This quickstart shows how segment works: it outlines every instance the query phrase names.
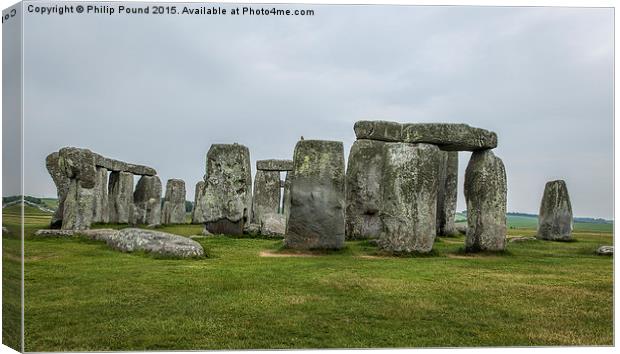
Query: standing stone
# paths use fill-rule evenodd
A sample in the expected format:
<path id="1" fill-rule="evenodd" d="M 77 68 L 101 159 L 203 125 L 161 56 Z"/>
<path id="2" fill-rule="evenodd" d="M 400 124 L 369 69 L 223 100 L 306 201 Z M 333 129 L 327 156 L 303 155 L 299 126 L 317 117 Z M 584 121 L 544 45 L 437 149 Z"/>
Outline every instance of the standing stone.
<path id="1" fill-rule="evenodd" d="M 52 178 L 57 190 L 58 206 L 52 218 L 50 225 L 51 228 L 61 228 L 64 209 L 64 203 L 69 187 L 70 181 L 59 165 L 59 152 L 54 152 L 46 157 L 46 167 L 49 173 Z"/>
<path id="2" fill-rule="evenodd" d="M 540 207 L 537 239 L 550 240 L 567 241 L 572 239 L 573 217 L 571 203 L 565 181 L 561 180 L 551 181 L 546 183 L 544 192 Z"/>
<path id="3" fill-rule="evenodd" d="M 66 147 L 59 150 L 59 165 L 64 174 L 69 178 L 79 180 L 80 187 L 89 189 L 95 186 L 96 177 L 95 156 L 90 150 L 71 147 Z"/>
<path id="4" fill-rule="evenodd" d="M 62 229 L 69 230 L 85 230 L 90 228 L 92 221 L 93 214 L 94 188 L 85 188 L 81 186 L 79 180 L 71 178 L 65 199 L 62 220 Z"/>
<path id="5" fill-rule="evenodd" d="M 204 213 L 204 203 L 205 183 L 204 181 L 200 181 L 196 183 L 195 190 L 195 194 L 194 205 L 192 210 L 191 219 L 192 224 L 201 224 L 205 222 Z"/>
<path id="6" fill-rule="evenodd" d="M 382 230 L 382 225 L 380 214 L 382 207 L 382 193 L 381 188 L 383 175 L 384 161 L 383 163 L 385 142 L 370 140 L 357 140 L 352 145 L 349 156 L 346 174 L 346 239 L 373 239 L 378 238 Z"/>
<path id="7" fill-rule="evenodd" d="M 133 174 L 126 172 L 120 172 L 112 171 L 109 176 L 108 195 L 109 223 L 129 223 L 133 215 Z"/>
<path id="8" fill-rule="evenodd" d="M 282 213 L 284 214 L 285 226 L 287 222 L 288 224 L 288 220 L 290 213 L 290 206 L 291 202 L 290 195 L 290 185 L 291 185 L 289 176 L 293 174 L 289 170 L 286 174 L 286 176 L 284 182 L 282 204 Z"/>
<path id="9" fill-rule="evenodd" d="M 185 222 L 185 213 L 186 215 L 185 203 L 186 193 L 184 181 L 179 179 L 168 179 L 166 186 L 166 190 L 161 215 L 161 224 L 180 224 Z"/>
<path id="10" fill-rule="evenodd" d="M 108 170 L 102 167 L 96 167 L 96 177 L 94 189 L 93 212 L 93 217 L 92 221 L 95 223 L 108 223 L 109 218 L 108 201 Z"/>
<path id="11" fill-rule="evenodd" d="M 133 223 L 138 224 L 153 225 L 157 225 L 160 223 L 161 215 L 161 207 L 162 185 L 159 176 L 145 176 L 140 177 L 133 194 L 134 206 L 134 214 Z"/>
<path id="12" fill-rule="evenodd" d="M 383 230 L 377 243 L 380 248 L 389 252 L 398 253 L 429 253 L 432 249 L 436 234 L 436 217 L 439 151 L 438 146 L 426 144 L 386 143 L 384 150 L 384 165 L 381 189 L 383 204 L 381 215 Z"/>
<path id="13" fill-rule="evenodd" d="M 437 236 L 450 236 L 456 234 L 455 223 L 456 206 L 457 202 L 458 160 L 458 152 L 446 151 L 440 151 L 438 182 L 437 201 Z"/>
<path id="14" fill-rule="evenodd" d="M 280 201 L 280 172 L 278 171 L 258 170 L 255 177 L 254 186 L 252 210 L 253 214 L 252 218 L 252 222 L 260 225 L 267 214 L 278 214 Z"/>
<path id="15" fill-rule="evenodd" d="M 502 160 L 494 155 L 492 150 L 474 151 L 468 164 L 465 175 L 464 189 L 467 207 L 467 214 L 468 226 L 466 240 L 466 251 L 500 251 L 505 249 L 506 241 L 506 212 L 507 190 L 506 172 Z"/>
<path id="16" fill-rule="evenodd" d="M 241 235 L 246 224 L 250 223 L 252 203 L 252 184 L 249 148 L 239 144 L 213 144 L 208 151 L 206 164 L 204 210 L 206 231 L 215 234 Z"/>
<path id="17" fill-rule="evenodd" d="M 294 164 L 290 192 L 291 203 L 290 212 L 285 239 L 285 247 L 297 249 L 338 249 L 343 247 L 345 238 L 344 203 L 345 174 L 344 169 L 344 154 L 342 142 L 311 140 L 301 140 L 296 145 L 294 155 Z"/>

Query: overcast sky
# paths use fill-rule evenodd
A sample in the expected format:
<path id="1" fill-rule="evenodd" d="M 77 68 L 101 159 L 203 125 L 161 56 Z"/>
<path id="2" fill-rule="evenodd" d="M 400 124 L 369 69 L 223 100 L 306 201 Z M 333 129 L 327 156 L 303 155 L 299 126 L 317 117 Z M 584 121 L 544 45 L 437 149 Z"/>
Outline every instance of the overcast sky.
<path id="1" fill-rule="evenodd" d="M 184 16 L 32 15 L 25 18 L 25 90 L 25 191 L 34 196 L 55 196 L 55 187 L 45 168 L 44 156 L 64 146 L 85 147 L 106 156 L 155 167 L 162 179 L 180 178 L 186 181 L 189 201 L 194 199 L 194 185 L 205 174 L 205 155 L 212 143 L 242 143 L 250 148 L 253 171 L 256 159 L 290 158 L 298 138 L 344 141 L 346 155 L 355 139 L 353 123 L 361 119 L 379 119 L 403 122 L 461 122 L 495 131 L 500 139 L 496 154 L 504 160 L 508 177 L 508 210 L 537 213 L 546 180 L 566 179 L 575 215 L 613 218 L 613 9 L 474 7 L 362 6 L 297 6 L 316 10 L 313 17 Z M 465 209 L 462 184 L 469 153 L 460 153 L 459 210 Z"/>

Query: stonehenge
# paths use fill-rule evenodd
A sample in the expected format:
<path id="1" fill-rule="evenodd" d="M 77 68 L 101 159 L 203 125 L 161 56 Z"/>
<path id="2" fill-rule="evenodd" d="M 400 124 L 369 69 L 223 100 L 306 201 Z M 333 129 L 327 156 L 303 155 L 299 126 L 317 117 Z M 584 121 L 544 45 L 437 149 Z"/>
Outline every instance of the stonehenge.
<path id="1" fill-rule="evenodd" d="M 72 147 L 64 147 L 57 152 L 53 152 L 46 157 L 46 167 L 57 189 L 58 207 L 52 218 L 50 227 L 68 230 L 82 230 L 90 228 L 92 223 L 130 223 L 134 218 L 133 212 L 134 206 L 133 199 L 133 175 L 156 176 L 156 171 L 151 167 L 133 164 L 105 157 L 88 149 Z"/>
<path id="2" fill-rule="evenodd" d="M 458 152 L 454 151 L 440 151 L 439 159 L 438 185 L 437 196 L 437 227 L 437 236 L 451 236 L 457 233 L 455 226 L 455 220 L 458 185 Z"/>
<path id="3" fill-rule="evenodd" d="M 300 140 L 295 146 L 290 191 L 290 210 L 284 242 L 285 247 L 296 249 L 339 249 L 343 247 L 345 238 L 344 203 L 345 177 L 343 142 L 314 140 Z"/>
<path id="4" fill-rule="evenodd" d="M 387 252 L 430 253 L 435 235 L 448 236 L 456 233 L 454 218 L 456 210 L 458 167 L 458 151 L 473 151 L 472 158 L 465 180 L 466 198 L 469 194 L 466 249 L 471 252 L 484 251 L 502 251 L 505 247 L 506 178 L 503 163 L 491 151 L 497 144 L 497 135 L 492 132 L 462 124 L 440 123 L 402 123 L 383 121 L 359 121 L 353 126 L 357 139 L 351 147 L 346 174 L 346 239 L 376 239 L 380 248 Z"/>
<path id="5" fill-rule="evenodd" d="M 285 234 L 286 217 L 288 210 L 288 203 L 281 204 L 282 195 L 284 194 L 284 198 L 288 198 L 287 181 L 280 181 L 280 172 L 286 172 L 288 177 L 288 172 L 293 169 L 293 160 L 273 160 L 257 160 L 256 165 L 257 171 L 255 176 L 254 183 L 252 209 L 252 222 L 258 226 L 261 234 L 270 235 Z M 280 191 L 284 188 L 284 192 Z"/>
<path id="6" fill-rule="evenodd" d="M 385 253 L 431 253 L 436 237 L 465 233 L 465 248 L 467 252 L 502 251 L 506 246 L 506 209 L 507 181 L 503 161 L 491 151 L 497 146 L 497 135 L 493 132 L 463 124 L 441 123 L 402 123 L 383 121 L 357 121 L 353 127 L 357 139 L 351 147 L 346 167 L 343 142 L 322 140 L 299 140 L 295 147 L 292 160 L 257 160 L 253 185 L 249 148 L 239 144 L 212 144 L 207 153 L 204 178 L 196 184 L 191 223 L 204 225 L 204 234 L 240 235 L 247 233 L 283 237 L 284 247 L 302 250 L 343 248 L 346 240 L 370 239 Z M 136 224 L 153 226 L 185 223 L 185 181 L 169 178 L 162 201 L 162 182 L 153 168 L 111 159 L 82 148 L 66 147 L 46 157 L 46 167 L 56 186 L 59 200 L 58 209 L 52 218 L 51 227 L 66 230 L 88 230 L 92 223 Z M 572 228 L 572 212 L 565 184 L 561 181 L 548 182 L 542 202 L 538 239 L 569 239 Z M 459 151 L 472 151 L 465 175 L 464 189 L 467 206 L 467 227 L 460 231 L 455 225 Z M 134 175 L 140 177 L 134 189 Z"/>
<path id="7" fill-rule="evenodd" d="M 506 173 L 502 160 L 495 156 L 491 150 L 482 150 L 473 153 L 468 164 L 465 175 L 465 185 L 464 189 L 467 207 L 468 228 L 466 238 L 466 251 L 501 251 L 505 249 L 506 243 L 506 213 L 507 191 Z"/>
<path id="8" fill-rule="evenodd" d="M 179 179 L 169 179 L 167 182 L 165 195 L 161 212 L 161 224 L 165 225 L 174 224 L 179 224 L 184 223 L 185 215 L 186 211 L 185 206 L 185 201 L 186 193 L 184 181 Z"/>
<path id="9" fill-rule="evenodd" d="M 134 214 L 133 224 L 157 225 L 160 224 L 161 212 L 161 207 L 162 185 L 159 177 L 144 175 L 138 181 L 133 194 Z"/>
<path id="10" fill-rule="evenodd" d="M 537 239 L 547 240 L 564 241 L 568 241 L 572 239 L 573 220 L 572 208 L 568 192 L 565 181 L 561 180 L 555 180 L 546 183 L 540 207 L 537 235 Z"/>
<path id="11" fill-rule="evenodd" d="M 206 172 L 204 179 L 205 183 L 204 204 L 203 203 L 205 228 L 209 233 L 220 234 L 241 235 L 246 224 L 250 223 L 252 212 L 252 184 L 249 148 L 239 144 L 213 144 L 207 153 Z"/>

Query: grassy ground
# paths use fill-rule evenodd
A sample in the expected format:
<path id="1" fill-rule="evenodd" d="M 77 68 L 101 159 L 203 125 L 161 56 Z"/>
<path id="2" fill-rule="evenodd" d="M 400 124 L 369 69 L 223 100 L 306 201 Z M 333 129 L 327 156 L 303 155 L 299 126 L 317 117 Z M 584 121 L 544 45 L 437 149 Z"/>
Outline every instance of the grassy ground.
<path id="1" fill-rule="evenodd" d="M 613 340 L 612 309 L 613 261 L 611 257 L 595 256 L 594 251 L 600 245 L 613 243 L 610 232 L 575 232 L 576 242 L 565 243 L 537 241 L 510 243 L 506 254 L 467 255 L 462 252 L 463 237 L 438 239 L 433 256 L 402 258 L 378 256 L 376 248 L 366 242 L 348 242 L 346 249 L 338 252 L 291 257 L 280 249 L 281 240 L 217 237 L 198 239 L 210 257 L 198 260 L 169 260 L 112 251 L 101 243 L 76 239 L 37 239 L 31 235 L 36 229 L 46 227 L 45 217 L 34 213 L 26 218 L 25 265 L 25 326 L 27 351 L 78 351 L 101 350 L 292 348 L 432 347 L 459 346 L 589 345 L 611 345 Z M 187 236 L 200 233 L 199 225 L 182 225 L 161 228 L 166 231 Z M 17 227 L 16 220 L 5 210 L 4 224 L 13 230 Z M 510 235 L 534 235 L 534 229 L 511 229 Z"/>

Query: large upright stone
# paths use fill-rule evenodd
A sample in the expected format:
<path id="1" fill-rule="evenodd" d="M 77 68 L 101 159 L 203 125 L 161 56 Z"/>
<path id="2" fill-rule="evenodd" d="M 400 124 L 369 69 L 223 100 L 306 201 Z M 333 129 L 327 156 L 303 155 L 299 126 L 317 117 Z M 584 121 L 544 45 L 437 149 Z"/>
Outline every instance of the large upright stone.
<path id="1" fill-rule="evenodd" d="M 354 130 L 358 139 L 367 139 L 391 142 L 422 143 L 434 144 L 439 146 L 441 150 L 452 151 L 475 151 L 495 148 L 497 145 L 497 135 L 493 132 L 484 129 L 472 127 L 466 124 L 442 123 L 403 123 L 380 121 L 359 121 L 355 123 Z"/>
<path id="2" fill-rule="evenodd" d="M 166 190 L 161 215 L 161 224 L 180 224 L 185 222 L 185 213 L 186 215 L 185 200 L 186 196 L 185 181 L 178 179 L 168 179 L 166 186 Z"/>
<path id="3" fill-rule="evenodd" d="M 439 149 L 435 145 L 425 144 L 387 143 L 384 149 L 382 182 L 381 187 L 383 209 L 381 210 L 382 232 L 377 242 L 380 248 L 389 252 L 398 253 L 429 253 L 432 249 L 436 234 L 436 215 L 438 176 Z"/>
<path id="4" fill-rule="evenodd" d="M 252 218 L 252 222 L 260 225 L 263 221 L 264 217 L 271 214 L 278 214 L 280 203 L 280 172 L 271 170 L 258 170 L 255 177 L 254 186 L 252 210 L 253 214 Z"/>
<path id="5" fill-rule="evenodd" d="M 506 212 L 507 190 L 506 172 L 502 160 L 494 155 L 490 149 L 473 153 L 466 169 L 464 189 L 467 206 L 467 216 L 468 226 L 466 240 L 466 251 L 500 251 L 505 249 L 506 241 Z"/>
<path id="6" fill-rule="evenodd" d="M 213 144 L 207 154 L 205 182 L 205 228 L 211 233 L 220 234 L 242 235 L 244 226 L 252 220 L 250 220 L 252 213 L 252 181 L 249 148 L 239 144 Z"/>
<path id="7" fill-rule="evenodd" d="M 79 230 L 88 229 L 92 223 L 94 202 L 94 188 L 96 184 L 97 177 L 94 161 L 94 155 L 90 150 L 70 147 L 60 149 L 58 157 L 58 165 L 63 174 L 69 179 L 69 185 L 65 199 L 62 208 L 62 229 L 72 229 Z"/>
<path id="8" fill-rule="evenodd" d="M 290 191 L 291 205 L 285 240 L 285 247 L 297 249 L 338 249 L 343 247 L 345 238 L 344 221 L 344 196 L 345 180 L 343 143 L 334 141 L 302 140 L 297 143 L 294 154 L 294 164 Z"/>
<path id="9" fill-rule="evenodd" d="M 378 238 L 382 230 L 382 224 L 380 216 L 383 201 L 381 189 L 384 165 L 384 152 L 385 142 L 372 140 L 357 140 L 352 145 L 349 156 L 346 174 L 346 239 L 371 239 Z"/>
<path id="10" fill-rule="evenodd" d="M 290 177 L 293 173 L 290 171 L 285 174 L 287 175 L 286 176 L 284 182 L 282 202 L 282 212 L 284 215 L 285 225 L 288 221 L 288 220 L 290 213 L 291 200 L 290 195 L 290 187 L 291 183 L 290 181 Z"/>
<path id="11" fill-rule="evenodd" d="M 112 171 L 109 176 L 108 193 L 109 222 L 122 224 L 125 223 L 129 223 L 133 216 L 133 174 L 126 172 L 122 172 Z"/>
<path id="12" fill-rule="evenodd" d="M 440 151 L 438 180 L 437 203 L 437 235 L 442 236 L 450 236 L 456 234 L 455 223 L 456 206 L 457 202 L 458 162 L 458 152 L 446 151 Z"/>
<path id="13" fill-rule="evenodd" d="M 93 196 L 93 217 L 92 221 L 95 223 L 108 223 L 109 218 L 108 201 L 108 170 L 102 167 L 96 167 L 96 177 Z"/>
<path id="14" fill-rule="evenodd" d="M 64 209 L 64 203 L 69 187 L 70 180 L 63 171 L 59 164 L 59 152 L 54 152 L 46 157 L 46 167 L 49 173 L 52 178 L 57 190 L 58 205 L 50 223 L 50 227 L 55 228 L 61 228 Z"/>
<path id="15" fill-rule="evenodd" d="M 545 188 L 540 207 L 537 239 L 550 240 L 567 241 L 572 239 L 573 219 L 572 208 L 568 192 L 565 181 L 561 180 L 546 182 Z"/>
<path id="16" fill-rule="evenodd" d="M 82 230 L 89 229 L 92 224 L 94 196 L 94 188 L 86 188 L 82 187 L 78 179 L 72 178 L 69 183 L 69 187 L 65 198 L 62 219 L 62 229 L 71 230 Z"/>
<path id="17" fill-rule="evenodd" d="M 134 216 L 133 223 L 137 224 L 154 225 L 160 224 L 161 214 L 161 207 L 162 185 L 159 176 L 145 176 L 140 177 L 133 193 L 134 207 Z"/>
<path id="18" fill-rule="evenodd" d="M 197 182 L 195 188 L 195 193 L 194 204 L 191 215 L 191 220 L 192 224 L 201 224 L 205 222 L 204 211 L 204 200 L 205 186 L 205 182 L 201 180 L 201 181 Z"/>

